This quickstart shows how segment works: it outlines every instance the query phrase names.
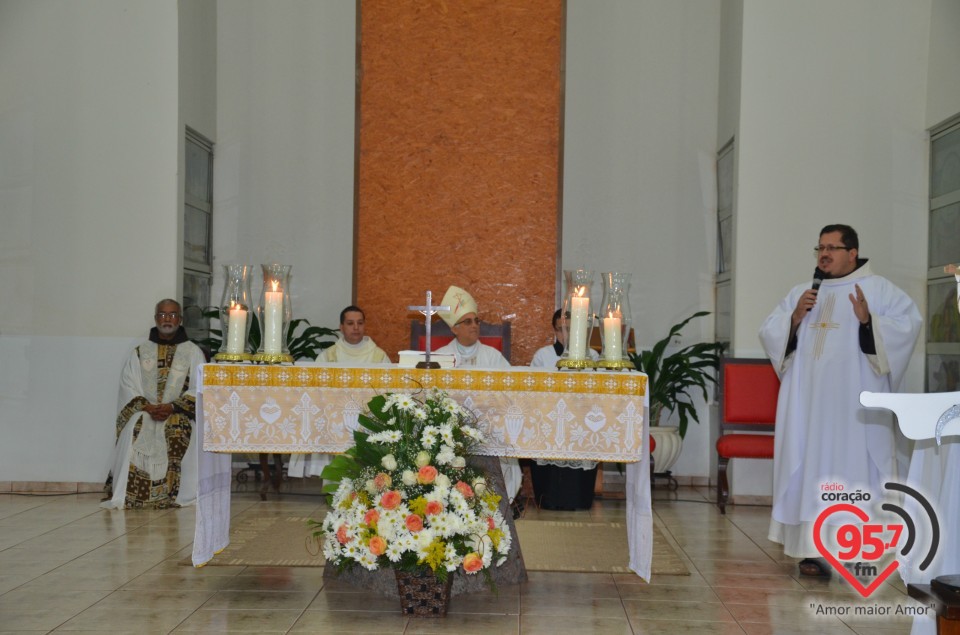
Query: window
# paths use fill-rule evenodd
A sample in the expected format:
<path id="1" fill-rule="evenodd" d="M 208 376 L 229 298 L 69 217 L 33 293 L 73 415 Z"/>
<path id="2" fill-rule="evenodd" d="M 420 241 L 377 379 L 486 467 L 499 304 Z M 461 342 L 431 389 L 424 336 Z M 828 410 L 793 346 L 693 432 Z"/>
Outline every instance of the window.
<path id="1" fill-rule="evenodd" d="M 732 292 L 733 215 L 734 165 L 734 143 L 732 139 L 718 152 L 717 165 L 717 251 L 715 298 L 715 340 L 729 346 L 732 336 L 733 303 Z"/>
<path id="2" fill-rule="evenodd" d="M 203 309 L 211 305 L 212 263 L 212 220 L 213 198 L 212 192 L 213 174 L 213 147 L 211 142 L 192 130 L 187 129 L 185 143 L 185 179 L 183 231 L 183 292 L 184 326 L 190 338 L 195 339 L 207 337 L 209 332 L 209 321 L 203 317 Z"/>
<path id="3" fill-rule="evenodd" d="M 960 391 L 960 315 L 957 304 L 957 287 L 954 277 L 944 273 L 943 269 L 946 264 L 960 264 L 960 118 L 955 118 L 952 122 L 931 132 L 930 189 L 928 232 L 928 251 L 926 349 L 926 385 L 929 392 Z"/>

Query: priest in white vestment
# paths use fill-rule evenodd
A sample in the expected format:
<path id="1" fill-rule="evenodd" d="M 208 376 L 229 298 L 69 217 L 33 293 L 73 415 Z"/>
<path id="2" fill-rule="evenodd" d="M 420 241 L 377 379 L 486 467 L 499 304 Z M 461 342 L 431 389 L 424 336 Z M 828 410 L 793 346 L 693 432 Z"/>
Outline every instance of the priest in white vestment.
<path id="1" fill-rule="evenodd" d="M 351 305 L 342 310 L 340 316 L 340 337 L 335 344 L 322 350 L 316 358 L 316 362 L 325 362 L 356 366 L 375 364 L 389 364 L 390 360 L 386 353 L 376 345 L 372 339 L 365 335 L 365 314 L 359 307 Z"/>
<path id="2" fill-rule="evenodd" d="M 365 314 L 361 308 L 352 305 L 343 309 L 340 314 L 340 337 L 336 343 L 322 350 L 316 358 L 317 362 L 334 363 L 347 366 L 365 366 L 375 364 L 390 364 L 390 358 L 370 337 L 365 335 Z M 301 478 L 320 475 L 323 469 L 330 461 L 330 455 L 317 453 L 307 455 L 292 454 L 287 473 L 288 477 Z"/>
<path id="3" fill-rule="evenodd" d="M 829 225 L 822 230 L 817 248 L 817 264 L 824 278 L 818 292 L 808 283 L 796 285 L 764 322 L 758 335 L 781 380 L 777 409 L 775 436 L 773 505 L 769 539 L 783 545 L 785 555 L 802 559 L 799 567 L 803 575 L 829 575 L 813 541 L 813 525 L 821 511 L 832 503 L 823 501 L 821 485 L 841 484 L 846 492 L 870 492 L 873 501 L 883 500 L 885 482 L 898 478 L 895 423 L 891 412 L 863 408 L 858 400 L 861 391 L 896 392 L 899 388 L 923 322 L 913 300 L 889 281 L 872 273 L 868 261 L 858 258 L 858 237 L 853 228 L 845 225 Z"/>
<path id="4" fill-rule="evenodd" d="M 509 361 L 496 349 L 480 342 L 479 338 L 481 321 L 478 315 L 478 305 L 472 296 L 465 290 L 456 286 L 451 286 L 444 296 L 440 306 L 450 306 L 450 311 L 441 311 L 437 313 L 450 327 L 456 339 L 432 352 L 455 355 L 455 368 L 486 368 L 493 369 L 510 367 Z M 508 496 L 511 503 L 521 487 L 522 473 L 516 458 L 502 458 L 500 461 Z"/>
<path id="5" fill-rule="evenodd" d="M 109 508 L 165 508 L 193 504 L 196 499 L 197 473 L 196 454 L 187 453 L 191 443 L 197 443 L 192 434 L 195 417 L 195 387 L 193 383 L 198 366 L 205 362 L 205 356 L 198 346 L 189 341 L 181 325 L 182 313 L 179 303 L 174 300 L 162 300 L 155 307 L 155 326 L 151 331 L 148 340 L 135 348 L 122 371 L 117 426 L 117 438 L 111 463 L 111 475 L 108 480 L 111 495 L 101 506 Z"/>

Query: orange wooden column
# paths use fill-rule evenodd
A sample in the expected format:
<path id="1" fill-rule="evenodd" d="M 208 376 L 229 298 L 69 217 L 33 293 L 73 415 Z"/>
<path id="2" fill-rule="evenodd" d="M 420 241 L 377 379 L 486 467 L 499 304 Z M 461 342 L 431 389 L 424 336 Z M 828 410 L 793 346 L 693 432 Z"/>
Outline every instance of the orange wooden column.
<path id="1" fill-rule="evenodd" d="M 513 320 L 512 363 L 527 364 L 538 347 L 551 342 L 550 318 L 556 307 L 559 256 L 564 0 L 359 0 L 358 103 L 354 278 L 356 302 L 367 311 L 367 332 L 396 360 L 396 351 L 409 348 L 409 304 L 423 304 L 428 288 L 437 304 L 451 283 L 466 289 L 477 299 L 484 321 Z"/>

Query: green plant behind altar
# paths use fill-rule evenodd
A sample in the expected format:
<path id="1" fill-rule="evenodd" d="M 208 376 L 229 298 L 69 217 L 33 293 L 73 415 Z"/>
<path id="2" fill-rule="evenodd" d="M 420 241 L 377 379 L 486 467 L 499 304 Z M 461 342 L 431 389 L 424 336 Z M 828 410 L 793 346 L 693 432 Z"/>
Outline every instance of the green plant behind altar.
<path id="1" fill-rule="evenodd" d="M 723 343 L 713 342 L 696 343 L 667 354 L 667 348 L 691 320 L 708 315 L 708 311 L 701 311 L 672 326 L 667 336 L 660 340 L 650 349 L 629 355 L 637 370 L 647 374 L 651 425 L 658 425 L 661 412 L 678 412 L 679 420 L 678 432 L 681 438 L 685 437 L 690 418 L 699 424 L 699 417 L 693 402 L 692 390 L 700 390 L 704 400 L 708 400 L 707 383 L 715 383 L 723 347 Z"/>
<path id="2" fill-rule="evenodd" d="M 342 568 L 359 565 L 370 571 L 383 568 L 423 576 L 433 576 L 440 584 L 448 582 L 452 573 L 475 574 L 482 571 L 489 579 L 489 568 L 503 564 L 510 550 L 512 538 L 506 521 L 499 510 L 500 495 L 487 486 L 487 474 L 466 464 L 468 453 L 483 439 L 474 415 L 440 390 L 417 394 L 389 393 L 372 398 L 354 433 L 355 445 L 330 461 L 323 471 L 324 491 L 332 494 L 330 510 L 321 522 L 312 521 L 327 561 Z"/>
<path id="3" fill-rule="evenodd" d="M 339 330 L 324 327 L 312 326 L 306 318 L 298 318 L 291 320 L 286 333 L 286 343 L 289 351 L 294 360 L 305 359 L 314 360 L 320 351 L 333 345 Z M 222 330 L 210 327 L 208 337 L 195 340 L 196 344 L 212 355 L 219 351 L 222 343 Z M 262 336 L 258 318 L 254 312 L 252 319 L 248 341 L 249 350 L 255 351 L 259 350 Z M 220 320 L 220 309 L 216 307 L 207 307 L 202 314 L 203 319 Z"/>

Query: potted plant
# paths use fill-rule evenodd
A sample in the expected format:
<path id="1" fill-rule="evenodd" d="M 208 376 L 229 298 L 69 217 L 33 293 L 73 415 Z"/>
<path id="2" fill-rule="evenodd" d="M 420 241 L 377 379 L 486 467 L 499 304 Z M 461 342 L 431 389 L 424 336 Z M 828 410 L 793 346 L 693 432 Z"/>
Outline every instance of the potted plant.
<path id="1" fill-rule="evenodd" d="M 656 449 L 654 453 L 655 468 L 660 472 L 668 472 L 679 455 L 680 449 L 691 419 L 699 424 L 699 416 L 694 405 L 692 391 L 699 391 L 704 399 L 708 399 L 707 386 L 709 382 L 716 383 L 716 376 L 723 347 L 723 343 L 707 342 L 692 344 L 667 354 L 668 347 L 690 320 L 708 315 L 708 311 L 701 311 L 672 326 L 667 336 L 656 343 L 651 349 L 642 351 L 638 354 L 631 353 L 630 358 L 636 368 L 648 376 L 651 433 L 656 439 Z M 664 412 L 676 412 L 680 418 L 678 428 L 657 428 Z"/>
<path id="2" fill-rule="evenodd" d="M 437 616 L 445 614 L 453 574 L 472 575 L 503 563 L 511 547 L 511 534 L 499 507 L 500 496 L 487 487 L 486 474 L 466 464 L 469 450 L 482 439 L 473 414 L 441 391 L 433 390 L 421 396 L 395 392 L 376 396 L 369 402 L 367 412 L 359 416 L 359 428 L 354 433 L 355 446 L 336 456 L 323 471 L 324 491 L 332 494 L 330 509 L 321 522 L 312 521 L 328 564 L 342 568 L 358 565 L 371 571 L 383 568 L 394 569 L 404 615 Z"/>

